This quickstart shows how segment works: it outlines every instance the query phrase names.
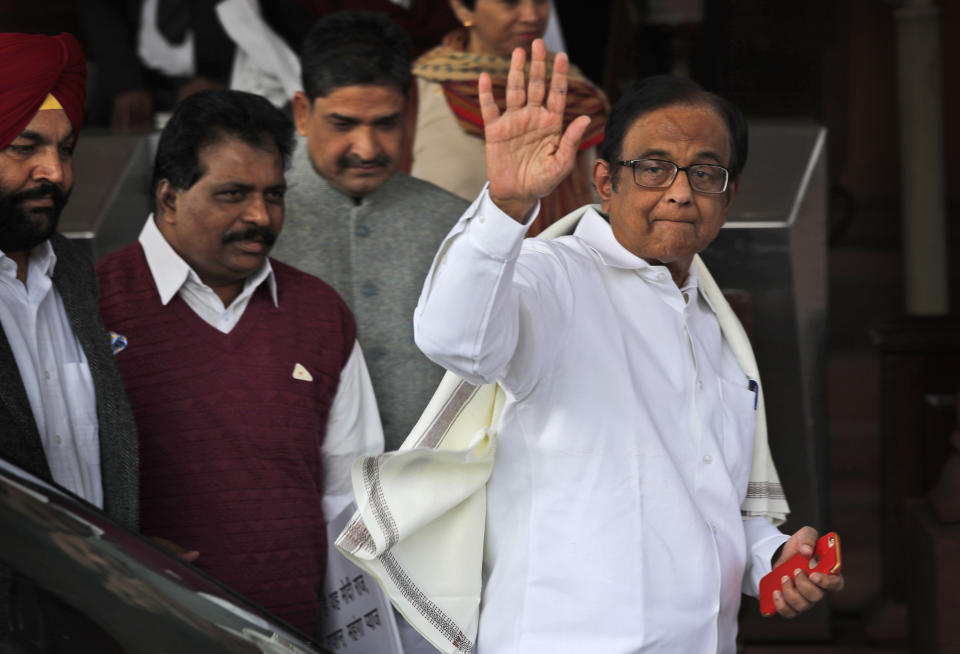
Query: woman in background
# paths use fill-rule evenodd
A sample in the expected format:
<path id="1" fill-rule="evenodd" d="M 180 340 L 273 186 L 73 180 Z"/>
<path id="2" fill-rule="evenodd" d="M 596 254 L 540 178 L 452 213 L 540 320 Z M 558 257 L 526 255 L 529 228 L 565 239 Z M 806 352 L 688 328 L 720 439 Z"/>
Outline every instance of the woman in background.
<path id="1" fill-rule="evenodd" d="M 505 108 L 505 87 L 512 51 L 519 46 L 528 52 L 534 39 L 542 37 L 550 14 L 550 0 L 450 0 L 451 7 L 463 26 L 447 34 L 441 45 L 427 52 L 414 62 L 413 71 L 417 86 L 417 108 L 411 174 L 472 201 L 478 195 L 486 180 L 483 139 L 483 125 L 479 105 L 477 83 L 481 71 L 491 74 L 494 97 L 502 112 Z M 543 199 L 541 211 L 528 233 L 533 236 L 554 220 L 585 204 L 594 201 L 591 177 L 595 146 L 601 142 L 609 107 L 603 92 L 588 80 L 571 64 L 568 76 L 568 94 L 564 119 L 565 125 L 580 115 L 589 115 L 592 121 L 581 143 L 577 165 L 566 180 L 549 196 Z M 548 57 L 548 78 L 552 71 L 552 57 Z"/>

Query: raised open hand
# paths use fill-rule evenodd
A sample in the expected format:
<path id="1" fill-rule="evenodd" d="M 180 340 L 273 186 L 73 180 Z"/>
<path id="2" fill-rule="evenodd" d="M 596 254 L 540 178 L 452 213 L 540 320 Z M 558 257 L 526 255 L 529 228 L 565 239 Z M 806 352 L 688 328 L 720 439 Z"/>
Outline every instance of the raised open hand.
<path id="1" fill-rule="evenodd" d="M 566 103 L 568 60 L 564 53 L 557 53 L 548 96 L 546 92 L 546 50 L 543 40 L 537 39 L 532 43 L 529 82 L 524 90 L 524 74 L 525 52 L 518 48 L 513 52 L 506 88 L 506 108 L 502 116 L 493 98 L 491 78 L 487 73 L 481 74 L 478 85 L 480 107 L 484 123 L 486 163 L 490 197 L 504 212 L 520 222 L 524 220 L 540 198 L 550 193 L 571 171 L 576 161 L 577 147 L 590 121 L 589 116 L 579 116 L 563 132 L 563 111 Z"/>

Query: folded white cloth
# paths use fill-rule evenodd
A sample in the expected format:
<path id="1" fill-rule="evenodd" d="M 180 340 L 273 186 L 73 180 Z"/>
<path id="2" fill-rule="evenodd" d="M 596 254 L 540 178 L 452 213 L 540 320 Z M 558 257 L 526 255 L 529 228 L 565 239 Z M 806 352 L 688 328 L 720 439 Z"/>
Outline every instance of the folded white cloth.
<path id="1" fill-rule="evenodd" d="M 416 426 L 398 451 L 357 459 L 351 471 L 358 510 L 334 544 L 350 559 L 376 579 L 402 616 L 441 652 L 472 652 L 479 622 L 486 501 L 485 485 L 493 469 L 497 430 L 506 395 L 496 383 L 475 387 L 448 371 Z M 694 258 L 703 291 L 716 311 L 721 330 L 745 374 L 758 384 L 753 459 L 746 497 L 740 509 L 744 519 L 765 516 L 777 525 L 784 522 L 789 511 L 768 447 L 763 397 L 756 363 L 745 331 L 700 257 Z M 553 225 L 539 237 L 552 238 L 571 233 L 588 207 L 583 207 Z"/>
<path id="2" fill-rule="evenodd" d="M 224 30 L 237 46 L 231 75 L 230 88 L 262 95 L 278 108 L 282 108 L 301 87 L 300 77 L 301 69 L 298 57 L 287 45 L 267 24 L 262 17 L 256 0 L 225 0 L 215 7 Z"/>

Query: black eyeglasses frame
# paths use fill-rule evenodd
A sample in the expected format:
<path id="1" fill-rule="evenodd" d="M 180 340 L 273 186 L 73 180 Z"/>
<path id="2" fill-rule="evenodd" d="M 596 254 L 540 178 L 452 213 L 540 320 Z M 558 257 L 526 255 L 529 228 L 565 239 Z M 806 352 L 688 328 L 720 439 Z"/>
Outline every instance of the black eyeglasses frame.
<path id="1" fill-rule="evenodd" d="M 653 158 L 638 158 L 638 159 L 619 161 L 615 163 L 620 166 L 630 167 L 635 184 L 643 188 L 656 189 L 665 189 L 670 187 L 675 181 L 680 172 L 686 173 L 691 189 L 697 192 L 707 194 L 718 194 L 726 192 L 729 187 L 731 172 L 729 168 L 718 164 L 693 164 L 682 167 L 672 161 Z M 667 184 L 655 186 L 650 186 L 642 184 L 637 180 L 636 171 L 636 164 L 645 161 L 651 161 L 669 165 L 674 168 L 674 173 Z M 725 174 L 723 188 L 716 191 L 703 190 L 696 187 L 690 177 L 689 170 L 700 167 L 720 168 Z"/>

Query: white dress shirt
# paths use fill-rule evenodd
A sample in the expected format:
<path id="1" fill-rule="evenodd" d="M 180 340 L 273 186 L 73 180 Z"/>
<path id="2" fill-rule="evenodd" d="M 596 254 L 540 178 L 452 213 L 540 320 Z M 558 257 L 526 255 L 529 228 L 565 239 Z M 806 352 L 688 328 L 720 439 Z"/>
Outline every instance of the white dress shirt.
<path id="1" fill-rule="evenodd" d="M 331 408 L 321 450 L 324 468 L 324 487 L 323 510 L 328 519 L 337 516 L 353 499 L 350 470 L 353 460 L 362 455 L 382 452 L 384 447 L 383 433 L 373 389 L 359 344 L 355 340 L 349 360 L 341 372 L 340 381 Z M 225 308 L 219 297 L 174 250 L 160 232 L 151 213 L 142 229 L 139 240 L 162 302 L 166 306 L 177 294 L 203 320 L 223 333 L 229 333 L 239 322 L 253 294 L 262 283 L 267 284 L 276 307 L 278 303 L 276 280 L 268 258 L 255 273 L 246 278 L 242 292 Z"/>
<path id="2" fill-rule="evenodd" d="M 757 579 L 770 569 L 770 557 L 786 538 L 766 519 L 741 520 L 740 506 L 746 494 L 754 432 L 754 396 L 692 271 L 680 289 L 665 266 L 650 265 L 620 246 L 603 216 L 588 210 L 573 235 L 550 241 L 522 238 L 527 228 L 502 213 L 483 192 L 442 244 L 415 312 L 416 343 L 434 360 L 474 383 L 500 382 L 508 397 L 501 419 L 495 468 L 489 483 L 483 595 L 477 644 L 480 654 L 507 652 L 734 652 L 741 587 L 755 595 Z"/>
<path id="3" fill-rule="evenodd" d="M 72 329 L 61 298 L 52 281 L 57 256 L 48 240 L 32 249 L 29 259 L 25 285 L 17 280 L 17 263 L 0 252 L 0 321 L 18 366 L 51 473 L 54 481 L 100 508 L 103 504 L 98 428 L 95 389 L 85 354 Z"/>

